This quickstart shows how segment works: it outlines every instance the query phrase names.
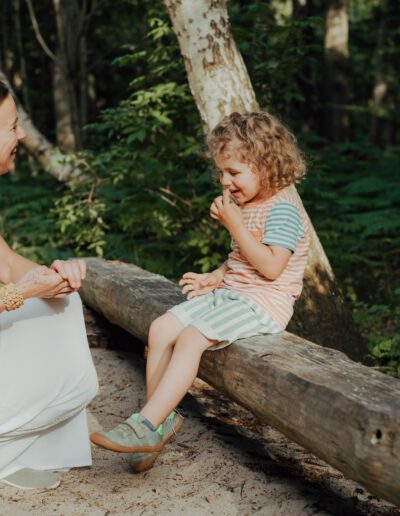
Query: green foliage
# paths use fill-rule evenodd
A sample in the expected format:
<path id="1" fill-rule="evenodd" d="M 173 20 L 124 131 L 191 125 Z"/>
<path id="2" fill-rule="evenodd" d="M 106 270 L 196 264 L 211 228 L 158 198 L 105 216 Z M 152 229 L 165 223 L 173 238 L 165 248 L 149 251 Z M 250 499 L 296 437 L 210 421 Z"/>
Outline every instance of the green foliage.
<path id="1" fill-rule="evenodd" d="M 88 127 L 88 131 L 100 147 L 90 157 L 91 168 L 99 178 L 99 186 L 96 192 L 98 201 L 104 209 L 101 216 L 107 226 L 103 249 L 105 256 L 134 262 L 146 268 L 176 278 L 184 271 L 194 267 L 208 270 L 222 261 L 228 237 L 209 218 L 208 209 L 219 188 L 214 184 L 209 168 L 201 156 L 203 136 L 199 119 L 186 80 L 186 75 L 174 34 L 165 20 L 158 15 L 149 19 L 149 29 L 146 40 L 139 46 L 132 45 L 127 49 L 129 53 L 117 59 L 115 65 L 124 67 L 134 65 L 143 72 L 134 78 L 130 85 L 133 91 L 117 108 L 103 110 L 100 121 Z M 75 213 L 70 196 L 64 197 L 61 203 L 65 203 L 70 214 Z M 84 225 L 72 223 L 71 216 L 68 220 L 70 230 L 80 231 Z M 62 219 L 69 214 L 58 211 Z"/>
<path id="2" fill-rule="evenodd" d="M 297 131 L 318 130 L 317 116 L 323 79 L 321 63 L 323 59 L 323 40 L 324 22 L 323 11 L 304 18 L 295 19 L 286 11 L 284 2 L 272 3 L 266 0 L 250 2 L 246 5 L 236 0 L 232 0 L 229 10 L 232 21 L 232 28 L 234 36 L 242 53 L 256 92 L 260 106 L 267 108 Z"/>
<path id="3" fill-rule="evenodd" d="M 11 176 L 5 176 L 1 178 L 0 201 L 2 208 L 0 215 L 0 233 L 10 244 L 14 250 L 35 261 L 49 264 L 61 254 L 67 256 L 69 252 L 60 253 L 58 246 L 56 222 L 50 211 L 54 207 L 52 193 L 58 194 L 59 188 L 57 181 L 42 173 L 38 177 L 33 176 L 27 166 L 19 167 L 19 171 Z"/>
<path id="4" fill-rule="evenodd" d="M 400 278 L 397 271 L 400 263 L 400 184 L 397 177 L 400 167 L 400 150 L 385 153 L 369 145 L 358 143 L 324 148 L 318 152 L 309 151 L 311 166 L 307 180 L 301 187 L 302 197 L 348 301 L 353 308 L 354 316 L 368 342 L 371 355 L 379 365 L 392 374 L 398 374 L 400 343 L 399 337 L 400 321 L 399 301 L 400 287 Z"/>
<path id="5" fill-rule="evenodd" d="M 336 274 L 342 279 L 348 297 L 357 301 L 361 299 L 372 301 L 377 293 L 385 297 L 387 302 L 393 302 L 391 287 L 396 283 L 395 270 L 400 259 L 400 209 L 398 200 L 400 196 L 400 185 L 396 177 L 400 162 L 400 154 L 396 152 L 384 154 L 380 150 L 369 145 L 359 144 L 343 144 L 310 154 L 312 165 L 307 181 L 302 188 L 305 205 L 315 225 L 325 249 L 333 264 Z"/>
<path id="6" fill-rule="evenodd" d="M 52 213 L 56 218 L 56 225 L 59 230 L 58 245 L 64 249 L 73 249 L 77 255 L 88 255 L 103 256 L 105 241 L 105 232 L 107 227 L 103 220 L 102 216 L 106 208 L 105 202 L 96 196 L 96 191 L 99 186 L 100 181 L 96 176 L 92 177 L 87 170 L 88 177 L 83 180 L 73 180 L 66 185 L 64 194 L 55 201 Z"/>
<path id="7" fill-rule="evenodd" d="M 367 338 L 372 358 L 378 363 L 383 371 L 395 376 L 400 377 L 400 306 L 376 305 L 369 305 L 365 303 L 357 303 L 353 312 L 355 320 L 363 329 L 364 333 Z M 400 289 L 396 289 L 397 303 L 399 302 L 400 293 Z"/>

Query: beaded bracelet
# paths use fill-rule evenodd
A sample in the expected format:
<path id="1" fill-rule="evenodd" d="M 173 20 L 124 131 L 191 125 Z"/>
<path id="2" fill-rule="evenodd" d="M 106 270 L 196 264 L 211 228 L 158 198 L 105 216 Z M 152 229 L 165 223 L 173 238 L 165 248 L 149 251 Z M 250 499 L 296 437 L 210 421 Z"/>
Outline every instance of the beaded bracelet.
<path id="1" fill-rule="evenodd" d="M 18 308 L 24 304 L 24 298 L 18 290 L 15 284 L 10 283 L 0 288 L 0 299 L 3 303 L 7 311 L 11 311 Z"/>

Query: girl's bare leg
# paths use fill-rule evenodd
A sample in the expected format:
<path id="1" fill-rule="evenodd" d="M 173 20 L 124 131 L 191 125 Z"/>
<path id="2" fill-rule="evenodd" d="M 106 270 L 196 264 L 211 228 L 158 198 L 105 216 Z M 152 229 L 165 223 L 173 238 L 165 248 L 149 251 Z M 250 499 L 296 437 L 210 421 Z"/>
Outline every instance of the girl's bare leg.
<path id="1" fill-rule="evenodd" d="M 150 328 L 148 343 L 148 350 L 146 370 L 146 374 L 147 400 L 151 397 L 153 393 L 164 373 L 170 361 L 175 343 L 178 336 L 184 328 L 183 324 L 172 314 L 167 313 L 154 320 Z"/>
<path id="2" fill-rule="evenodd" d="M 198 370 L 201 357 L 204 351 L 214 345 L 217 341 L 211 341 L 204 336 L 198 329 L 192 326 L 188 326 L 180 332 L 165 371 L 141 412 L 143 416 L 153 423 L 154 426 L 158 427 L 178 404 L 191 386 L 196 377 Z"/>

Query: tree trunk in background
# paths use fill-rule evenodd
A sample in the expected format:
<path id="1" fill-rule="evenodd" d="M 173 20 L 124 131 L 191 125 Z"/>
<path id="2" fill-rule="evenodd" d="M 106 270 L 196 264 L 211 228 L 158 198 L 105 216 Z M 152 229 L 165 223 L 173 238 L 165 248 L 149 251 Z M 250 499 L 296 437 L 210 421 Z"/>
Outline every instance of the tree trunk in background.
<path id="1" fill-rule="evenodd" d="M 398 24 L 400 20 L 398 13 L 398 5 L 397 0 L 385 0 L 378 6 L 379 26 L 377 40 L 375 60 L 375 80 L 371 102 L 372 114 L 370 133 L 370 140 L 372 144 L 388 147 L 394 144 L 396 140 L 395 135 L 396 102 L 394 97 L 395 93 L 392 81 L 397 79 L 398 65 L 396 67 L 394 48 L 398 47 L 398 42 L 395 41 L 395 35 L 398 31 Z"/>
<path id="2" fill-rule="evenodd" d="M 12 37 L 12 25 L 11 6 L 8 2 L 0 1 L 1 15 L 0 37 L 1 39 L 1 48 L 0 52 L 1 56 L 0 60 L 1 64 L 1 67 L 7 75 L 8 77 L 12 77 L 13 73 L 13 64 L 15 56 L 13 50 L 11 41 Z"/>
<path id="3" fill-rule="evenodd" d="M 21 16 L 21 7 L 20 0 L 13 0 L 13 10 L 15 33 L 15 38 L 19 64 L 18 85 L 24 106 L 28 113 L 32 112 L 31 108 L 28 81 L 27 76 L 28 78 L 25 56 L 22 37 Z M 28 162 L 32 175 L 37 175 L 38 171 L 38 166 L 33 156 L 28 154 Z M 14 78 L 14 83 L 16 86 L 17 78 Z"/>
<path id="4" fill-rule="evenodd" d="M 178 38 L 187 71 L 189 83 L 206 131 L 216 125 L 222 117 L 233 111 L 245 112 L 258 109 L 257 101 L 244 63 L 231 34 L 226 2 L 222 0 L 164 0 L 172 21 L 174 30 Z M 346 308 L 329 263 L 316 234 L 312 230 L 312 243 L 308 267 L 306 272 L 304 293 L 296 306 L 295 315 L 290 325 L 290 330 L 317 343 L 343 351 L 353 359 L 360 360 L 364 358 L 367 352 L 366 346 L 352 320 L 351 315 Z"/>
<path id="5" fill-rule="evenodd" d="M 324 88 L 325 92 L 324 99 L 325 105 L 323 125 L 324 135 L 333 142 L 343 142 L 348 139 L 349 131 L 349 117 L 346 107 L 348 100 L 349 83 L 348 79 L 349 71 L 349 55 L 348 44 L 349 30 L 348 7 L 348 0 L 328 0 L 326 11 L 326 27 L 324 47 L 325 59 L 325 81 Z"/>
<path id="6" fill-rule="evenodd" d="M 79 98 L 79 113 L 80 127 L 84 127 L 87 123 L 88 105 L 89 90 L 88 81 L 88 73 L 87 50 L 87 44 L 86 37 L 81 37 L 79 44 L 80 66 Z"/>
<path id="7" fill-rule="evenodd" d="M 20 82 L 21 80 L 20 89 L 24 105 L 28 112 L 31 112 L 29 97 L 27 81 L 27 77 L 26 64 L 22 40 L 22 34 L 20 12 L 20 0 L 13 0 L 13 11 L 14 19 L 15 35 L 16 45 L 18 53 Z"/>
<path id="8" fill-rule="evenodd" d="M 56 55 L 58 60 L 54 63 L 53 80 L 53 93 L 56 116 L 57 134 L 57 140 L 60 147 L 65 151 L 73 151 L 82 148 L 81 118 L 79 104 L 81 85 L 81 60 L 86 58 L 86 53 L 80 53 L 81 39 L 85 37 L 83 32 L 84 14 L 80 12 L 79 7 L 76 0 L 69 0 L 65 2 L 61 0 L 52 0 L 55 13 L 58 39 L 58 45 Z"/>
<path id="9" fill-rule="evenodd" d="M 295 80 L 298 85 L 299 90 L 304 100 L 302 101 L 292 102 L 297 118 L 301 121 L 301 125 L 303 133 L 317 132 L 318 123 L 320 118 L 318 97 L 320 93 L 315 75 L 315 68 L 309 59 L 302 59 L 299 65 L 299 70 L 295 76 Z M 315 4 L 315 0 L 292 0 L 292 20 L 296 23 L 299 34 L 298 44 L 299 48 L 306 48 L 308 52 L 319 38 L 315 33 L 315 30 L 312 24 L 307 22 L 310 18 L 319 14 L 319 10 Z"/>
<path id="10" fill-rule="evenodd" d="M 298 20 L 302 20 L 306 18 L 306 17 L 310 15 L 309 11 L 310 9 L 311 0 L 292 0 L 292 13 L 293 19 Z"/>
<path id="11" fill-rule="evenodd" d="M 70 91 L 66 82 L 66 65 L 64 61 L 64 57 L 63 52 L 58 49 L 56 55 L 58 60 L 53 65 L 53 97 L 56 120 L 56 129 L 57 143 L 62 150 L 66 152 L 72 152 L 77 150 L 77 137 L 73 121 L 72 114 L 73 109 L 71 104 Z"/>

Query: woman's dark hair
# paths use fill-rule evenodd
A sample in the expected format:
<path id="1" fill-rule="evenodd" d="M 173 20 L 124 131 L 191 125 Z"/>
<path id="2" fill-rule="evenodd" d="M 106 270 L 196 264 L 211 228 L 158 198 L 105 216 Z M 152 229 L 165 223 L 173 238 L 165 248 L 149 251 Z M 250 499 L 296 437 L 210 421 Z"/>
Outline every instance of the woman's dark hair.
<path id="1" fill-rule="evenodd" d="M 9 89 L 5 83 L 0 80 L 0 103 L 8 96 L 10 92 Z"/>

